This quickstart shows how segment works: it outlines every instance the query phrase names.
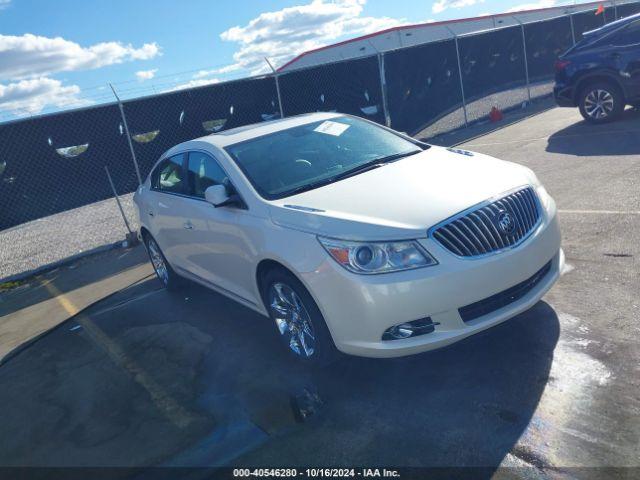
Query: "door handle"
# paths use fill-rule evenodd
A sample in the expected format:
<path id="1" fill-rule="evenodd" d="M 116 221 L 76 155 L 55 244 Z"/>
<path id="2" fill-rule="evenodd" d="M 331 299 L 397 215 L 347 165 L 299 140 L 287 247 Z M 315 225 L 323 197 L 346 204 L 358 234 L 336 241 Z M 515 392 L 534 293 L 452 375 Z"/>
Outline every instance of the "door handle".
<path id="1" fill-rule="evenodd" d="M 151 211 L 149 211 L 148 214 L 149 216 L 154 217 L 154 213 Z"/>
<path id="2" fill-rule="evenodd" d="M 190 222 L 185 222 L 183 225 L 183 226 L 185 229 L 192 230 L 193 228 L 193 224 Z"/>

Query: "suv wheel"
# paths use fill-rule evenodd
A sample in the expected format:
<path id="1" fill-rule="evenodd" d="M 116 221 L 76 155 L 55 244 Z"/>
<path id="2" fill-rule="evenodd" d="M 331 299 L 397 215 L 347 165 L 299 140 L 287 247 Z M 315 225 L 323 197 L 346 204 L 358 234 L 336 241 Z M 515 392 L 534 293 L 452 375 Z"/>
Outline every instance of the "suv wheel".
<path id="1" fill-rule="evenodd" d="M 337 351 L 323 317 L 314 300 L 300 281 L 284 269 L 273 269 L 266 273 L 262 283 L 265 305 L 283 343 L 290 354 L 300 361 L 312 366 L 323 366 L 329 364 L 337 358 Z"/>
<path id="2" fill-rule="evenodd" d="M 171 291 L 176 290 L 181 286 L 182 280 L 175 272 L 169 264 L 157 243 L 148 233 L 145 237 L 145 245 L 155 272 L 158 278 L 166 289 Z"/>
<path id="3" fill-rule="evenodd" d="M 580 97 L 579 106 L 580 112 L 585 119 L 592 123 L 603 123 L 614 120 L 622 113 L 625 104 L 622 93 L 618 87 L 610 83 L 604 82 L 597 82 L 587 86 L 583 89 Z"/>

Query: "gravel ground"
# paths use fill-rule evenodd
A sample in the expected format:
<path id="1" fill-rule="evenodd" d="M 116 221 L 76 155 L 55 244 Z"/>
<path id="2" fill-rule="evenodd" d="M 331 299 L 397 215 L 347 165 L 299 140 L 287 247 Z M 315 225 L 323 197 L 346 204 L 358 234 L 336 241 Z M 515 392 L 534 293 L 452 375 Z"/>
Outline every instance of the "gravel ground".
<path id="1" fill-rule="evenodd" d="M 109 199 L 23 224 L 0 232 L 0 280 L 39 268 L 75 255 L 124 240 L 127 231 L 115 199 Z M 131 194 L 121 197 L 122 204 L 132 229 L 139 228 Z"/>
<path id="2" fill-rule="evenodd" d="M 486 118 L 491 110 L 492 106 L 496 106 L 502 110 L 512 108 L 521 105 L 528 100 L 528 96 L 526 87 L 518 87 L 512 89 L 497 93 L 472 102 L 467 105 L 467 114 L 468 122 L 471 123 Z M 430 138 L 464 126 L 464 113 L 462 108 L 452 112 L 426 128 L 415 135 L 416 138 Z M 531 85 L 531 97 L 533 101 L 552 94 L 553 81 L 545 81 Z"/>

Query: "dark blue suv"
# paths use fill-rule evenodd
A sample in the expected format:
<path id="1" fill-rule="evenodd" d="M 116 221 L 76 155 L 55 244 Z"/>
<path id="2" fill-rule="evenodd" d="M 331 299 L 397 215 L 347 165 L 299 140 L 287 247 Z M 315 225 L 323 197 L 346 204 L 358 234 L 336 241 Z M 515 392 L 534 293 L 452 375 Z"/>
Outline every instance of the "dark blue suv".
<path id="1" fill-rule="evenodd" d="M 588 121 L 595 123 L 601 123 L 615 119 L 624 109 L 626 105 L 640 106 L 640 13 L 611 23 L 598 29 L 585 33 L 582 40 L 577 43 L 555 62 L 556 78 L 554 93 L 557 104 L 563 106 L 579 107 L 582 116 Z"/>

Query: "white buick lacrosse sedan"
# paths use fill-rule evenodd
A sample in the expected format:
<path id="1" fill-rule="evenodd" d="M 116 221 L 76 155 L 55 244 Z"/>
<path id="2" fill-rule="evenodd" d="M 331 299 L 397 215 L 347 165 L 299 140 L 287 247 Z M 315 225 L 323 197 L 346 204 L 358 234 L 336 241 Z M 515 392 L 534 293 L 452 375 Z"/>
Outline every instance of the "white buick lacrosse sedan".
<path id="1" fill-rule="evenodd" d="M 270 318 L 289 352 L 309 363 L 325 363 L 338 351 L 355 355 L 375 357 L 402 356 L 445 346 L 505 321 L 535 304 L 557 279 L 564 261 L 555 203 L 530 169 L 480 154 L 428 145 L 377 124 L 341 114 L 315 113 L 233 129 L 180 144 L 165 153 L 134 197 L 140 216 L 141 234 L 158 277 L 169 290 L 177 287 L 183 277 L 198 282 Z"/>

